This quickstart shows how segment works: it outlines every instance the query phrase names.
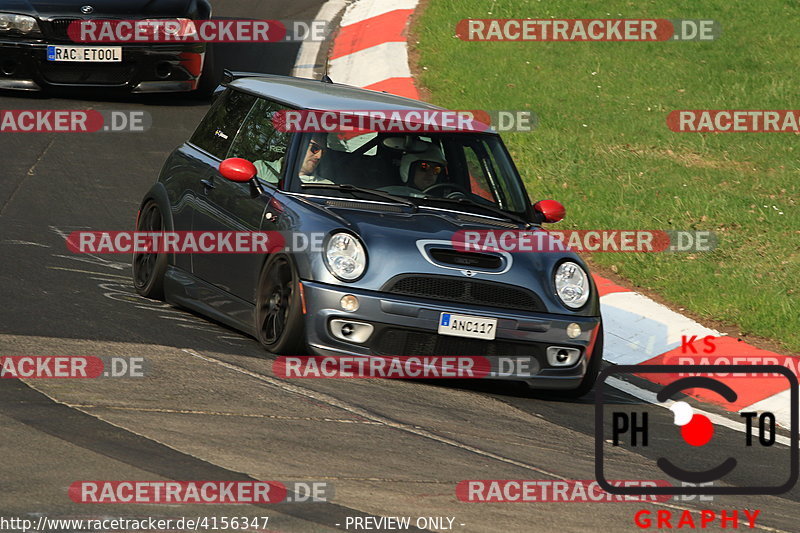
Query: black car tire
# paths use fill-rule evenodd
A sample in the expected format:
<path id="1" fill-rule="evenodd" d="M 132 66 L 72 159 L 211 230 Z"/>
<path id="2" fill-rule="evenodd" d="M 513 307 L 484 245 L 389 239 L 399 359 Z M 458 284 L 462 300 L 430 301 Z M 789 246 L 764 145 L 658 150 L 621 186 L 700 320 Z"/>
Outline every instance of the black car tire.
<path id="1" fill-rule="evenodd" d="M 258 340 L 268 351 L 280 355 L 296 355 L 305 353 L 306 347 L 299 283 L 299 278 L 291 260 L 284 255 L 277 255 L 270 258 L 262 269 L 257 288 L 255 318 L 255 329 Z"/>
<path id="2" fill-rule="evenodd" d="M 144 297 L 159 300 L 164 298 L 164 277 L 166 272 L 168 259 L 166 253 L 148 253 L 138 252 L 133 255 L 133 279 L 135 290 Z M 164 231 L 164 220 L 159 207 L 155 201 L 149 200 L 141 210 L 137 225 L 137 231 L 156 232 Z"/>
<path id="3" fill-rule="evenodd" d="M 217 74 L 216 69 L 214 47 L 214 43 L 207 43 L 206 48 L 204 62 L 198 86 L 192 94 L 198 98 L 204 99 L 210 97 L 218 86 L 220 80 Z"/>
<path id="4" fill-rule="evenodd" d="M 557 395 L 568 398 L 578 398 L 590 392 L 594 385 L 599 374 L 602 363 L 603 356 L 604 334 L 602 322 L 599 327 L 598 336 L 595 343 L 591 359 L 588 366 L 587 371 L 579 385 L 574 389 L 557 391 Z"/>

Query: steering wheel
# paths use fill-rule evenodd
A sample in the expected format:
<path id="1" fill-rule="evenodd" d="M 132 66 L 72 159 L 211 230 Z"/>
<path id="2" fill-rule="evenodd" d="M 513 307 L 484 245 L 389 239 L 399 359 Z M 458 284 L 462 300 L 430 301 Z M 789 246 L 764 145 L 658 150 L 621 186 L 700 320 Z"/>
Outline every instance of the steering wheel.
<path id="1" fill-rule="evenodd" d="M 453 189 L 453 192 L 445 196 L 449 198 L 456 198 L 461 197 L 466 198 L 470 192 L 460 185 L 452 183 L 440 183 L 430 186 L 421 192 L 426 195 L 440 189 Z"/>

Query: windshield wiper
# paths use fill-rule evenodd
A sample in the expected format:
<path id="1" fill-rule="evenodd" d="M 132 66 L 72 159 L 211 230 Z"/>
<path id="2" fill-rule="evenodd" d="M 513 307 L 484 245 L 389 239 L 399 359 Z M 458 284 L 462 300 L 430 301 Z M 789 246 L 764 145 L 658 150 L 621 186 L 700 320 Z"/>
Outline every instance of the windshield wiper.
<path id="1" fill-rule="evenodd" d="M 432 201 L 471 207 L 482 209 L 506 220 L 523 224 L 527 226 L 531 224 L 531 222 L 519 216 L 495 207 L 481 204 L 466 198 L 460 198 L 456 199 L 452 198 L 443 198 L 428 196 L 424 196 L 419 200 Z"/>
<path id="2" fill-rule="evenodd" d="M 341 190 L 352 193 L 360 193 L 377 197 L 407 206 L 416 212 L 418 209 L 418 205 L 404 198 L 380 191 L 358 187 L 348 184 L 326 184 L 304 183 L 300 187 L 304 189 L 311 188 Z"/>

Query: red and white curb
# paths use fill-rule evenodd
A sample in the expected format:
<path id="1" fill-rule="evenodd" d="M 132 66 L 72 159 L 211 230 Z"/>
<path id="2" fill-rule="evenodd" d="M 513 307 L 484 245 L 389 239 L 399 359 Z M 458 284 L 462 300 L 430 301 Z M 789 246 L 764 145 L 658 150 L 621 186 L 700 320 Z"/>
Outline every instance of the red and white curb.
<path id="1" fill-rule="evenodd" d="M 762 364 L 770 357 L 798 375 L 800 360 L 757 348 L 749 344 L 707 327 L 640 294 L 615 284 L 599 276 L 594 276 L 601 298 L 601 310 L 606 334 L 603 358 L 615 364 L 680 364 L 681 358 L 690 359 L 693 364 L 718 364 L 751 364 L 746 359 Z M 731 412 L 768 410 L 774 413 L 779 424 L 788 428 L 790 423 L 789 389 L 786 380 L 780 377 L 748 378 L 734 377 L 718 378 L 729 385 L 738 393 L 737 401 L 729 403 L 721 401 L 715 393 L 708 395 L 698 392 L 694 396 L 701 400 L 721 405 Z M 690 347 L 683 347 L 683 339 L 693 339 Z"/>
<path id="2" fill-rule="evenodd" d="M 774 357 L 787 363 L 797 376 L 799 360 L 756 348 L 703 325 L 664 306 L 643 295 L 625 288 L 599 276 L 594 276 L 599 291 L 605 330 L 605 360 L 615 364 L 660 364 L 667 358 L 672 365 L 681 354 L 682 338 L 696 336 L 694 357 L 708 356 L 717 365 L 717 358 L 759 357 Z M 407 38 L 408 24 L 419 0 L 358 0 L 346 7 L 339 32 L 332 44 L 329 59 L 329 74 L 335 82 L 391 93 L 415 99 L 419 97 L 408 63 Z M 745 410 L 772 410 L 781 426 L 789 427 L 789 391 L 784 378 L 749 379 L 733 378 L 739 398 L 733 403 L 720 402 L 717 397 L 697 396 L 701 400 L 716 403 L 733 412 Z M 707 335 L 714 338 L 710 341 L 716 345 L 714 353 L 703 353 L 708 346 L 702 342 Z"/>
<path id="3" fill-rule="evenodd" d="M 408 62 L 407 33 L 409 20 L 418 4 L 418 0 L 359 0 L 347 7 L 340 24 L 339 32 L 332 45 L 329 57 L 329 75 L 336 82 L 417 99 L 419 95 L 414 85 Z"/>

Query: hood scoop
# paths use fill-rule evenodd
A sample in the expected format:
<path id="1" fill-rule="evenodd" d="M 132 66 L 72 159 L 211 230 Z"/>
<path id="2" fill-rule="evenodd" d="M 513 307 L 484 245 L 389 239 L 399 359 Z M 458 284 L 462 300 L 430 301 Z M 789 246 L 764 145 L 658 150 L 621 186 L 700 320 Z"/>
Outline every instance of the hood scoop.
<path id="1" fill-rule="evenodd" d="M 404 210 L 401 206 L 376 203 L 342 200 L 326 200 L 325 206 L 353 209 L 363 209 L 376 211 L 380 211 L 400 213 L 404 212 Z"/>
<path id="2" fill-rule="evenodd" d="M 506 221 L 483 217 L 458 214 L 456 218 L 460 221 L 477 224 L 493 225 L 494 226 L 512 229 L 518 229 L 519 225 L 515 223 Z"/>
<path id="3" fill-rule="evenodd" d="M 454 266 L 470 270 L 488 270 L 490 271 L 499 269 L 503 264 L 501 256 L 475 252 L 462 252 L 452 249 L 431 247 L 428 250 L 430 257 L 437 262 L 447 265 Z"/>

